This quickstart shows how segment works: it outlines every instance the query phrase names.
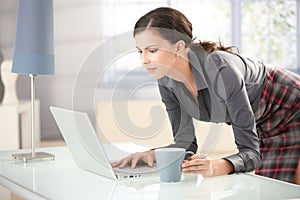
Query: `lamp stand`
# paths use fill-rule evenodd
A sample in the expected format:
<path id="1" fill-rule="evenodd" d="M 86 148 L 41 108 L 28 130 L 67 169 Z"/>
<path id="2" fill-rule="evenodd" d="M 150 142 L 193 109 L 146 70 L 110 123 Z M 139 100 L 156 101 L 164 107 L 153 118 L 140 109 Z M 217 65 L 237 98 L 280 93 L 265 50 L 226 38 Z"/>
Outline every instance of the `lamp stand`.
<path id="1" fill-rule="evenodd" d="M 31 153 L 19 154 L 13 154 L 12 156 L 16 159 L 21 159 L 24 161 L 22 162 L 27 162 L 29 160 L 40 159 L 47 158 L 51 158 L 53 161 L 55 157 L 53 154 L 51 154 L 43 152 L 36 152 L 35 149 L 35 75 L 33 74 L 29 74 L 29 75 L 31 79 Z"/>

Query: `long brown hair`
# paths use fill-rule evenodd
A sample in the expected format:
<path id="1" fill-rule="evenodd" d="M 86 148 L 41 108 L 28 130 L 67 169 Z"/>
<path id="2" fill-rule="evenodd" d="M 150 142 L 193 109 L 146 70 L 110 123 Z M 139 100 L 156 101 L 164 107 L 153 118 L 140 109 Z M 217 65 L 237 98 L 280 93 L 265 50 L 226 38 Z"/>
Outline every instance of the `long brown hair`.
<path id="1" fill-rule="evenodd" d="M 199 41 L 199 44 L 209 53 L 210 53 L 217 50 L 226 51 L 228 51 L 238 53 L 238 49 L 234 46 L 224 46 L 222 42 L 221 41 L 220 39 L 218 43 L 209 41 Z"/>
<path id="2" fill-rule="evenodd" d="M 149 12 L 143 16 L 136 22 L 133 35 L 135 36 L 137 34 L 144 31 L 146 29 L 155 29 L 165 39 L 174 44 L 180 40 L 183 40 L 188 48 L 191 44 L 195 44 L 193 38 L 192 29 L 192 24 L 187 18 L 184 14 L 177 10 L 169 7 L 161 7 L 153 10 Z M 200 45 L 209 53 L 210 53 L 216 50 L 229 51 L 233 51 L 234 46 L 225 47 L 220 40 L 218 43 L 209 41 L 199 41 L 199 45 Z"/>

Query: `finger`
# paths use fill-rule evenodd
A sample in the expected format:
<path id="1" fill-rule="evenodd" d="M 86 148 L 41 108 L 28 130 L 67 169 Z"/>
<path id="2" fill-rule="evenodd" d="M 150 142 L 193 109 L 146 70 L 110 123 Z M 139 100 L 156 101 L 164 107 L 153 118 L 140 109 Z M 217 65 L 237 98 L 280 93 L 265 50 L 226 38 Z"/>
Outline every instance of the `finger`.
<path id="1" fill-rule="evenodd" d="M 111 163 L 112 167 L 118 167 L 121 163 L 121 161 L 118 161 Z"/>
<path id="2" fill-rule="evenodd" d="M 185 168 L 193 166 L 204 165 L 208 165 L 206 161 L 207 160 L 196 159 L 195 160 L 191 160 L 186 162 L 182 164 L 182 168 Z"/>
<path id="3" fill-rule="evenodd" d="M 200 170 L 202 169 L 196 170 L 198 169 L 193 169 L 193 170 L 189 168 L 185 168 L 187 169 L 183 169 L 182 172 L 188 174 L 200 174 L 204 177 L 208 177 L 212 176 L 212 172 L 208 169 Z"/>
<path id="4" fill-rule="evenodd" d="M 141 153 L 135 153 L 133 157 L 132 156 L 131 164 L 131 168 L 135 168 L 137 163 L 141 158 L 142 157 Z"/>
<path id="5" fill-rule="evenodd" d="M 184 163 L 190 162 L 187 160 L 183 160 L 183 164 Z"/>
<path id="6" fill-rule="evenodd" d="M 202 159 L 207 159 L 207 155 L 202 153 L 201 153 L 197 156 L 200 156 L 197 158 Z"/>
<path id="7" fill-rule="evenodd" d="M 189 166 L 206 165 L 210 164 L 208 162 L 208 160 L 204 159 L 195 159 L 190 161 L 186 164 Z"/>
<path id="8" fill-rule="evenodd" d="M 211 161 L 206 159 L 206 160 L 201 159 L 197 159 L 197 160 L 188 161 L 187 163 L 183 163 L 182 166 L 182 170 L 187 171 L 194 170 L 192 171 L 197 170 L 208 170 L 210 169 L 210 165 Z"/>
<path id="9" fill-rule="evenodd" d="M 187 167 L 182 169 L 183 172 L 190 172 L 194 171 L 198 172 L 202 171 L 207 170 L 207 167 L 200 165 L 196 165 L 198 166 L 193 166 Z"/>
<path id="10" fill-rule="evenodd" d="M 197 171 L 193 170 L 195 171 L 190 171 L 186 169 L 187 170 L 182 170 L 183 173 L 188 174 L 202 174 L 202 175 L 206 172 L 202 171 Z"/>
<path id="11" fill-rule="evenodd" d="M 125 168 L 128 163 L 128 161 L 126 160 L 124 160 L 120 163 L 119 168 L 123 169 L 121 168 Z"/>
<path id="12" fill-rule="evenodd" d="M 147 161 L 145 162 L 149 165 L 148 166 L 152 167 L 154 163 L 154 161 L 152 157 L 152 156 L 147 154 L 146 157 Z"/>
<path id="13" fill-rule="evenodd" d="M 202 159 L 206 159 L 207 157 L 207 155 L 205 154 L 200 153 L 202 154 L 196 154 L 192 156 L 191 156 L 189 160 Z"/>
<path id="14" fill-rule="evenodd" d="M 126 158 L 121 160 L 121 162 L 119 166 L 119 168 L 125 168 L 128 163 L 130 163 L 131 159 L 132 161 L 132 156 L 130 156 Z"/>
<path id="15" fill-rule="evenodd" d="M 192 161 L 189 160 L 184 160 L 181 166 L 183 168 L 190 166 L 190 162 Z"/>
<path id="16" fill-rule="evenodd" d="M 192 156 L 187 160 L 189 160 L 199 159 L 199 154 L 196 154 Z"/>
<path id="17" fill-rule="evenodd" d="M 185 173 L 196 174 L 200 174 L 204 175 L 208 173 L 209 169 L 209 167 L 201 165 L 199 166 L 192 166 L 184 168 L 182 168 L 182 172 Z"/>

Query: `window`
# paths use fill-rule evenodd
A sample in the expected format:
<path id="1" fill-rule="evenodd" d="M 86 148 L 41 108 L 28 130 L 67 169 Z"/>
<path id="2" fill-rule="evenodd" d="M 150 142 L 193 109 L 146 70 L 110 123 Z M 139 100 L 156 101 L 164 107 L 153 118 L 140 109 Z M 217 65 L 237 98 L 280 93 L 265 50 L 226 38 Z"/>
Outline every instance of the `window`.
<path id="1" fill-rule="evenodd" d="M 297 5 L 295 0 L 260 1 L 249 1 L 243 1 L 241 6 L 242 16 L 241 25 L 242 23 L 242 45 L 243 53 L 250 57 L 257 58 L 274 66 L 296 69 L 297 67 L 297 24 L 296 11 Z"/>
<path id="2" fill-rule="evenodd" d="M 300 9 L 300 0 L 197 0 L 157 0 L 103 0 L 103 22 L 102 26 L 104 40 L 124 32 L 132 30 L 135 22 L 144 14 L 152 9 L 162 6 L 170 6 L 183 12 L 193 24 L 194 34 L 197 38 L 196 40 L 205 40 L 218 41 L 219 39 L 226 45 L 236 45 L 242 55 L 276 66 L 291 69 L 299 73 L 300 71 L 300 21 L 300 14 L 296 12 Z M 131 52 L 119 60 L 111 64 L 110 69 L 104 79 L 105 85 L 113 85 L 113 81 L 118 81 L 118 77 L 123 76 L 130 70 L 134 70 L 134 73 L 128 73 L 135 77 L 127 80 L 137 81 L 137 79 L 142 80 L 149 80 L 148 76 L 139 63 L 138 57 L 135 52 Z M 126 88 L 126 83 L 122 85 Z"/>

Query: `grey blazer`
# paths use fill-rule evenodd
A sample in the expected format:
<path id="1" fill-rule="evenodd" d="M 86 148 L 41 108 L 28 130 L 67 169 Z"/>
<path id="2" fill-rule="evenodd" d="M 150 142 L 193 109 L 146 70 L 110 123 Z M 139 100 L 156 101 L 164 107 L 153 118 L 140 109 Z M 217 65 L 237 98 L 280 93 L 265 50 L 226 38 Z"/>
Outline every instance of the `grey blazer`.
<path id="1" fill-rule="evenodd" d="M 257 108 L 264 85 L 265 75 L 265 65 L 260 62 L 256 62 L 242 57 L 236 54 L 223 51 L 215 51 L 209 54 L 198 45 L 196 44 L 190 47 L 189 52 L 189 60 L 198 91 L 197 99 L 192 95 L 183 84 L 168 77 L 164 77 L 158 80 L 159 88 L 162 100 L 165 104 L 172 128 L 174 139 L 174 143 L 167 147 L 181 147 L 194 152 L 197 152 L 197 146 L 192 118 L 203 121 L 218 123 L 223 122 L 232 125 L 236 144 L 239 151 L 237 154 L 224 158 L 233 164 L 236 173 L 251 171 L 260 166 L 261 158 L 259 151 L 259 140 L 257 135 L 254 113 Z"/>

